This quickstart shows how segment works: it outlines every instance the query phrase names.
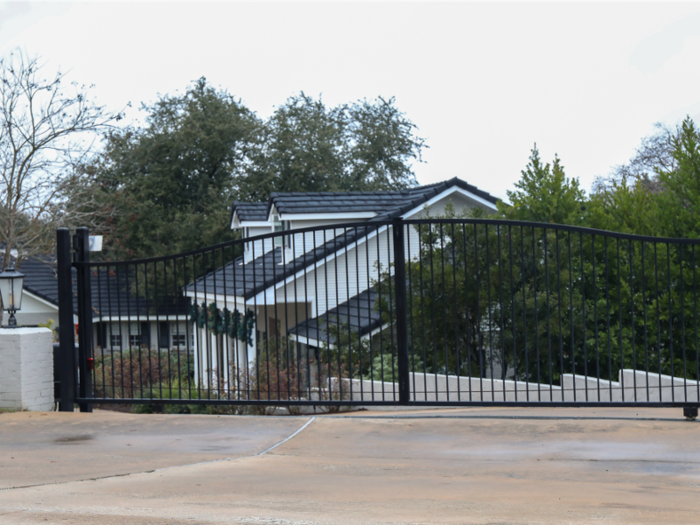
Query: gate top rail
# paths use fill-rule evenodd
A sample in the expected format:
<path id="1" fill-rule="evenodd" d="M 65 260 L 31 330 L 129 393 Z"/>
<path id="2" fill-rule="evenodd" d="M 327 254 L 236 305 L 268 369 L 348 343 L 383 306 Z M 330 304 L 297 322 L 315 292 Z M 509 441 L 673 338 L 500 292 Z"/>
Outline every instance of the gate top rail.
<path id="1" fill-rule="evenodd" d="M 95 261 L 85 262 L 77 261 L 72 264 L 76 267 L 109 267 L 151 263 L 173 260 L 189 256 L 194 256 L 225 248 L 287 235 L 311 233 L 320 231 L 335 230 L 363 230 L 362 234 L 367 234 L 379 228 L 392 225 L 395 221 L 389 220 L 372 220 L 363 222 L 351 222 L 325 226 L 315 226 L 279 232 L 275 232 L 232 240 L 206 247 L 171 255 L 121 261 Z M 583 233 L 605 237 L 643 242 L 662 243 L 681 245 L 700 245 L 700 239 L 660 237 L 631 234 L 578 226 L 515 220 L 497 219 L 457 218 L 452 219 L 440 218 L 428 218 L 424 219 L 400 219 L 401 223 L 407 225 L 436 224 L 474 224 L 523 227 Z M 348 243 L 355 241 L 354 236 Z"/>
<path id="2" fill-rule="evenodd" d="M 478 224 L 515 226 L 586 233 L 594 235 L 644 242 L 665 243 L 694 245 L 700 245 L 700 239 L 677 238 L 649 236 L 617 232 L 586 227 L 528 221 L 496 219 L 456 218 L 452 219 L 442 218 L 428 218 L 424 219 L 407 219 L 400 221 L 404 224 L 408 225 L 431 224 Z M 338 225 L 340 228 L 344 225 Z"/>

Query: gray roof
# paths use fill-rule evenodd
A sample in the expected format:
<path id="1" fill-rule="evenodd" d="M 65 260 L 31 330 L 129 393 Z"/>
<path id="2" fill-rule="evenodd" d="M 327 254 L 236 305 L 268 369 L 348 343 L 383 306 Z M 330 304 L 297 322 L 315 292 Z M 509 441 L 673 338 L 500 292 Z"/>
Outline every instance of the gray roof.
<path id="1" fill-rule="evenodd" d="M 145 289 L 146 279 L 144 275 L 136 275 L 134 270 L 116 266 L 112 268 L 91 268 L 91 292 L 93 313 L 97 316 L 111 317 L 116 316 L 128 317 L 147 316 L 167 316 L 188 315 L 191 299 L 184 296 L 174 282 L 168 283 L 168 290 L 163 290 L 164 283 L 160 283 L 161 288 L 155 296 L 156 285 L 149 283 L 148 290 Z"/>
<path id="2" fill-rule="evenodd" d="M 186 291 L 194 292 L 204 297 L 204 301 L 208 303 L 207 294 L 212 294 L 250 298 L 257 293 L 259 289 L 264 289 L 281 279 L 291 265 L 280 266 L 283 254 L 281 248 L 277 248 L 245 264 L 243 257 L 239 257 L 233 261 L 213 271 L 184 287 Z"/>
<path id="3" fill-rule="evenodd" d="M 358 336 L 363 336 L 382 325 L 380 314 L 374 308 L 379 295 L 375 289 L 370 289 L 364 291 L 318 317 L 304 321 L 288 330 L 289 334 L 303 337 L 323 343 L 334 344 L 339 330 L 350 329 L 352 335 L 349 337 Z"/>
<path id="4" fill-rule="evenodd" d="M 366 235 L 377 228 L 375 224 L 348 230 L 343 234 L 337 236 L 320 246 L 305 253 L 293 260 L 283 260 L 283 248 L 276 248 L 246 263 L 242 256 L 200 278 L 186 286 L 187 291 L 196 292 L 198 296 L 212 294 L 243 297 L 248 299 L 292 275 L 308 267 Z"/>
<path id="5" fill-rule="evenodd" d="M 453 186 L 457 186 L 476 195 L 493 204 L 497 202 L 497 198 L 456 177 L 444 182 L 397 191 L 367 192 L 310 192 L 272 193 L 267 205 L 267 214 L 273 206 L 282 214 L 336 213 L 359 212 L 373 212 L 379 215 L 389 214 L 396 217 L 395 211 L 401 210 L 401 214 L 426 202 L 434 196 Z"/>
<path id="6" fill-rule="evenodd" d="M 58 287 L 55 261 L 49 257 L 30 257 L 22 262 L 19 271 L 25 275 L 24 284 L 24 289 L 34 295 L 58 307 Z M 74 298 L 77 296 L 76 273 L 73 268 L 73 288 Z M 76 302 L 74 299 L 74 309 L 77 314 Z"/>
<path id="7" fill-rule="evenodd" d="M 231 212 L 231 222 L 235 213 L 237 213 L 240 221 L 267 221 L 267 212 L 268 204 L 264 202 L 250 203 L 246 202 L 234 201 Z"/>
<path id="8" fill-rule="evenodd" d="M 423 193 L 413 190 L 407 190 L 399 192 L 341 192 L 297 193 L 271 194 L 269 206 L 273 205 L 282 214 L 335 213 L 360 212 L 371 212 L 378 214 L 390 211 L 404 204 L 412 198 Z"/>
<path id="9" fill-rule="evenodd" d="M 95 316 L 181 315 L 188 313 L 190 299 L 181 295 L 159 296 L 157 301 L 153 298 L 136 297 L 133 272 L 117 267 L 110 268 L 92 268 L 91 273 L 91 287 L 92 309 Z M 19 271 L 25 275 L 24 289 L 58 307 L 58 283 L 54 258 L 47 256 L 43 257 L 31 257 L 23 261 Z M 74 312 L 77 316 L 77 275 L 74 267 L 72 271 L 73 305 Z"/>

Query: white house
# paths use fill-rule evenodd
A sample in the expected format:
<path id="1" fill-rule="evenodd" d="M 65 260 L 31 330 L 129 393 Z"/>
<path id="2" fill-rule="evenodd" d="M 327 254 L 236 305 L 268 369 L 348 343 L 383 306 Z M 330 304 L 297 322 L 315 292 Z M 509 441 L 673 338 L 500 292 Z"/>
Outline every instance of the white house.
<path id="1" fill-rule="evenodd" d="M 238 312 L 243 318 L 247 312 L 255 329 L 251 338 L 212 334 L 205 328 L 195 328 L 195 367 L 197 376 L 203 381 L 214 371 L 220 381 L 230 381 L 231 369 L 241 370 L 256 359 L 263 342 L 286 336 L 302 347 L 306 355 L 310 355 L 326 344 L 334 344 L 333 330 L 328 330 L 330 319 L 347 324 L 358 337 L 370 337 L 385 331 L 373 306 L 379 295 L 375 285 L 381 272 L 390 271 L 393 260 L 392 227 L 385 222 L 395 218 L 417 219 L 427 214 L 434 217 L 442 215 L 449 203 L 458 212 L 479 206 L 489 214 L 496 211 L 497 198 L 456 177 L 440 183 L 398 191 L 368 192 L 273 193 L 267 203 L 250 203 L 234 202 L 231 214 L 231 228 L 241 231 L 246 240 L 243 256 L 219 268 L 185 287 L 185 295 L 198 305 L 214 305 L 221 311 Z M 406 257 L 418 253 L 418 234 L 412 227 L 405 243 Z M 276 232 L 290 232 L 286 235 L 271 236 Z M 354 223 L 352 227 L 340 226 Z"/>

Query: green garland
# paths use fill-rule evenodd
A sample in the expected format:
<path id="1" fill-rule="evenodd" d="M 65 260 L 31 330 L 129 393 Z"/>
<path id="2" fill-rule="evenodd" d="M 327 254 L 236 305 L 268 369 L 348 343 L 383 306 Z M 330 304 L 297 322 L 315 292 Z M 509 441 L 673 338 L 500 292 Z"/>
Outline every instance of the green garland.
<path id="1" fill-rule="evenodd" d="M 190 321 L 201 329 L 206 327 L 213 333 L 217 335 L 226 335 L 232 338 L 236 338 L 248 345 L 253 345 L 253 332 L 255 325 L 255 313 L 248 308 L 244 316 L 236 309 L 232 312 L 225 307 L 223 311 L 217 308 L 216 303 L 210 303 L 207 307 L 203 302 L 201 305 L 193 304 L 190 309 Z"/>

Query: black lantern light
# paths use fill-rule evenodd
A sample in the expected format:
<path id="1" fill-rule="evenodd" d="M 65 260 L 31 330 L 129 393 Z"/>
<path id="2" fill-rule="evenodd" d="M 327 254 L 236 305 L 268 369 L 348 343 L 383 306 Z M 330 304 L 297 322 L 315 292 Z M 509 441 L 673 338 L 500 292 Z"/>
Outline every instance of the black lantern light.
<path id="1" fill-rule="evenodd" d="M 5 269 L 0 275 L 0 296 L 2 300 L 3 309 L 11 314 L 8 320 L 8 327 L 17 327 L 17 322 L 14 313 L 21 309 L 22 294 L 24 277 L 23 274 L 15 270 L 13 263 L 9 268 Z"/>

